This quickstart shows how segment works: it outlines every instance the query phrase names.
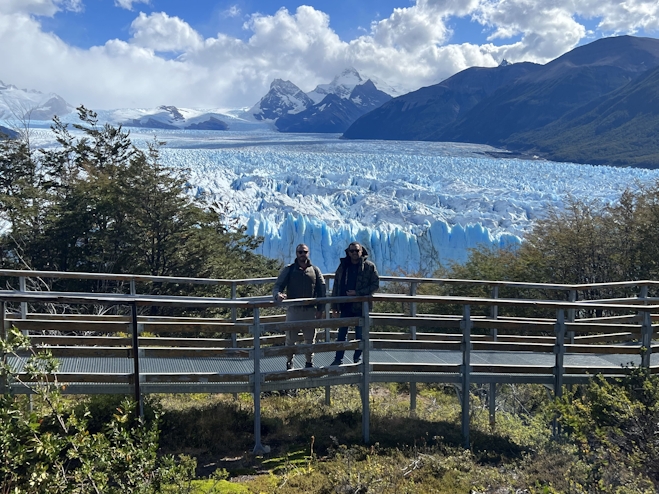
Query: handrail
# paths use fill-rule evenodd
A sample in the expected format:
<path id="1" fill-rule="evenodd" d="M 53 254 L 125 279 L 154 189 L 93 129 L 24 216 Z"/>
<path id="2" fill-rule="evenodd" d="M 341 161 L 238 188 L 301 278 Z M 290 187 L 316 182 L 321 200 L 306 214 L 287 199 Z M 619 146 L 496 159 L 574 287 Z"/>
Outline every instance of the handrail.
<path id="1" fill-rule="evenodd" d="M 296 388 L 304 378 L 316 386 L 339 384 L 358 384 L 362 387 L 363 427 L 364 439 L 368 441 L 368 390 L 371 382 L 389 379 L 409 379 L 403 382 L 430 382 L 440 374 L 444 380 L 461 386 L 463 433 L 468 447 L 469 387 L 472 382 L 496 383 L 507 373 L 519 379 L 553 386 L 558 396 L 565 382 L 579 382 L 574 376 L 585 376 L 589 367 L 577 367 L 565 359 L 566 354 L 640 355 L 640 364 L 657 373 L 657 365 L 651 366 L 652 352 L 658 348 L 655 338 L 659 325 L 652 326 L 659 310 L 659 297 L 648 298 L 648 287 L 659 283 L 651 280 L 574 285 L 527 283 L 479 280 L 455 280 L 383 276 L 381 281 L 410 283 L 410 294 L 379 293 L 369 296 L 295 299 L 276 302 L 269 296 L 236 298 L 236 284 L 262 284 L 272 282 L 274 278 L 230 280 L 40 271 L 0 270 L 0 276 L 18 276 L 20 290 L 0 290 L 3 330 L 12 323 L 25 332 L 58 329 L 96 334 L 121 332 L 129 336 L 110 339 L 58 336 L 34 335 L 34 347 L 46 347 L 59 357 L 91 357 L 133 359 L 133 371 L 104 375 L 73 373 L 61 373 L 63 382 L 78 383 L 128 384 L 139 401 L 142 387 L 148 383 L 215 383 L 225 389 L 247 389 L 254 394 L 256 452 L 264 448 L 260 443 L 260 395 L 263 390 Z M 273 345 L 281 342 L 283 336 L 270 334 L 310 327 L 327 329 L 355 325 L 363 326 L 363 339 L 358 342 L 326 342 L 300 345 L 296 353 L 307 351 L 325 352 L 357 348 L 362 351 L 363 363 L 340 368 L 300 369 L 290 372 L 261 368 L 263 359 L 288 355 L 287 348 Z M 237 373 L 227 371 L 151 374 L 139 369 L 143 358 L 186 358 L 241 359 L 253 362 L 253 373 L 243 368 Z M 49 276 L 63 278 L 111 279 L 131 282 L 131 294 L 109 293 L 27 291 L 24 280 L 31 276 Z M 280 316 L 271 317 L 272 309 L 284 309 L 293 306 L 341 304 L 346 302 L 363 304 L 365 317 L 349 319 L 315 319 L 285 323 Z M 134 281 L 231 285 L 232 298 L 136 294 Z M 41 303 L 116 306 L 130 307 L 130 316 L 113 319 L 78 314 L 50 319 L 27 311 L 28 303 Z M 397 363 L 371 362 L 370 351 L 454 351 L 462 356 L 462 364 Z M 154 306 L 198 309 L 231 308 L 231 318 L 166 317 L 161 319 L 138 315 L 137 308 Z M 455 284 L 460 283 L 494 287 L 491 297 L 440 295 L 418 295 L 415 289 L 419 283 Z M 545 354 L 537 365 L 472 363 L 473 351 Z M 536 289 L 569 290 L 569 300 L 548 300 L 521 298 L 499 298 L 498 286 Z M 576 301 L 575 290 L 593 288 L 641 286 L 639 297 Z M 157 344 L 158 339 L 142 336 L 146 332 L 219 333 L 222 338 L 207 339 L 207 344 L 179 344 L 182 337 L 162 339 L 162 345 Z M 418 304 L 462 306 L 462 315 L 416 314 Z M 369 302 L 386 302 L 415 308 L 409 312 L 368 314 Z M 501 306 L 543 310 L 542 317 L 514 317 L 498 315 Z M 369 329 L 388 325 L 410 329 L 409 338 L 392 337 Z M 626 316 L 574 319 L 578 309 L 592 314 L 595 309 Z M 452 334 L 422 333 L 416 330 L 426 327 L 456 331 Z M 13 316 L 6 315 L 7 303 L 20 304 L 22 311 Z M 621 369 L 599 364 L 591 368 L 605 369 L 608 376 L 621 374 Z M 491 307 L 486 316 L 472 315 L 473 307 Z M 238 319 L 236 312 L 240 307 L 253 316 Z M 589 341 L 574 335 L 596 333 Z M 238 341 L 235 333 L 251 333 Z M 547 317 L 547 310 L 553 311 L 556 317 Z M 497 332 L 514 331 L 513 336 Z M 547 355 L 551 355 L 554 363 L 547 362 Z M 221 335 L 231 334 L 231 340 Z"/>
<path id="2" fill-rule="evenodd" d="M 566 301 L 469 297 L 465 296 L 407 295 L 375 293 L 371 296 L 310 298 L 306 299 L 292 299 L 276 302 L 269 297 L 261 297 L 249 299 L 229 299 L 209 297 L 196 297 L 153 295 L 133 295 L 102 293 L 49 292 L 0 290 L 0 299 L 11 302 L 96 304 L 109 306 L 135 303 L 139 306 L 156 306 L 202 308 L 220 307 L 229 308 L 233 307 L 250 308 L 283 307 L 303 305 L 338 304 L 352 302 L 378 301 L 408 303 L 431 303 L 443 305 L 506 306 L 545 308 L 556 309 L 586 309 L 621 310 L 649 312 L 659 310 L 659 305 L 616 304 L 591 301 L 570 302 Z"/>
<path id="3" fill-rule="evenodd" d="M 31 277 L 98 280 L 147 282 L 156 283 L 181 283 L 230 286 L 234 284 L 240 285 L 255 284 L 264 284 L 274 282 L 276 277 L 233 279 L 185 277 L 110 273 L 70 272 L 39 270 L 22 270 L 0 269 L 0 277 Z M 525 282 L 494 280 L 477 280 L 446 278 L 395 276 L 382 275 L 379 280 L 387 282 L 420 283 L 445 285 L 466 284 L 487 286 L 510 287 L 533 289 L 558 290 L 582 290 L 594 288 L 612 288 L 646 286 L 654 286 L 659 285 L 659 281 L 647 280 L 596 283 L 588 284 L 569 284 Z M 325 273 L 324 278 L 333 279 L 335 273 Z"/>

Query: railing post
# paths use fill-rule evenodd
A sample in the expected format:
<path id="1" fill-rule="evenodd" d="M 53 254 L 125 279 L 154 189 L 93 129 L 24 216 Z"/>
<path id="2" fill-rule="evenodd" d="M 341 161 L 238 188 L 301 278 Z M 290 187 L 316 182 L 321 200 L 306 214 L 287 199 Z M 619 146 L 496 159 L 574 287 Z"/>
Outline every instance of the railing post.
<path id="1" fill-rule="evenodd" d="M 331 406 L 331 386 L 325 386 L 325 406 Z M 331 304 L 326 302 L 325 307 L 325 319 L 328 320 L 331 318 Z M 330 343 L 331 337 L 330 328 L 326 326 L 325 331 L 325 341 Z"/>
<path id="2" fill-rule="evenodd" d="M 565 313 L 564 309 L 558 309 L 555 327 L 555 345 L 554 349 L 555 357 L 554 382 L 554 395 L 558 397 L 562 396 L 563 375 L 564 371 L 565 338 L 566 331 L 565 320 Z"/>
<path id="3" fill-rule="evenodd" d="M 138 417 L 143 417 L 143 402 L 140 385 L 141 383 L 140 364 L 139 359 L 140 355 L 139 342 L 139 331 L 137 311 L 137 306 L 135 302 L 132 302 L 130 306 L 131 308 L 131 329 L 134 372 L 133 376 L 134 386 L 134 398 L 137 405 L 137 411 Z"/>
<path id="4" fill-rule="evenodd" d="M 20 302 L 20 318 L 24 320 L 28 318 L 28 302 Z M 19 276 L 19 292 L 27 292 L 26 281 L 26 276 Z M 31 413 L 33 410 L 33 396 L 31 392 L 28 396 L 28 409 Z M 21 332 L 23 335 L 28 336 L 30 331 L 25 330 Z"/>
<path id="5" fill-rule="evenodd" d="M 2 340 L 6 342 L 7 338 L 6 315 L 6 301 L 0 301 L 0 333 Z M 6 373 L 3 369 L 0 375 L 0 394 L 4 395 L 8 392 L 8 388 L 7 377 Z M 2 355 L 2 361 L 3 365 L 7 363 L 7 358 L 6 354 L 3 348 Z"/>
<path id="6" fill-rule="evenodd" d="M 20 309 L 21 319 L 27 319 L 28 313 L 28 302 L 20 302 Z M 20 275 L 19 280 L 19 292 L 27 292 L 26 283 L 26 277 Z M 25 331 L 22 333 L 27 334 Z"/>
<path id="7" fill-rule="evenodd" d="M 231 283 L 231 300 L 237 300 L 237 284 L 235 281 Z M 237 309 L 234 305 L 231 309 L 231 322 L 235 325 L 237 321 Z M 232 348 L 237 348 L 237 334 L 234 329 L 231 334 L 231 338 Z M 238 393 L 233 393 L 234 400 L 238 399 Z"/>
<path id="8" fill-rule="evenodd" d="M 488 402 L 490 427 L 494 430 L 496 422 L 496 381 L 489 384 Z M 490 308 L 490 318 L 495 321 L 498 317 L 498 305 L 492 305 Z M 491 298 L 495 299 L 499 299 L 499 286 L 495 285 L 491 291 Z M 498 338 L 498 332 L 497 328 L 492 328 L 490 332 L 493 342 L 496 342 Z"/>
<path id="9" fill-rule="evenodd" d="M 254 364 L 253 387 L 254 415 L 254 427 L 255 445 L 252 454 L 259 455 L 269 452 L 269 448 L 266 449 L 262 444 L 261 439 L 261 377 L 260 362 L 261 358 L 260 337 L 261 332 L 260 321 L 260 311 L 258 307 L 255 307 L 253 321 L 253 354 Z"/>
<path id="10" fill-rule="evenodd" d="M 641 352 L 641 366 L 646 367 L 650 367 L 652 335 L 652 328 L 651 313 L 648 311 L 639 311 L 638 317 L 639 316 L 641 323 L 641 336 L 640 340 Z M 641 286 L 638 298 L 643 300 L 643 305 L 647 305 L 648 289 L 647 285 Z"/>
<path id="11" fill-rule="evenodd" d="M 641 365 L 644 367 L 649 368 L 651 359 L 652 349 L 652 336 L 653 330 L 652 326 L 651 313 L 648 311 L 643 311 L 642 316 L 641 341 L 642 354 L 641 361 Z"/>
<path id="12" fill-rule="evenodd" d="M 409 383 L 410 391 L 410 410 L 414 413 L 416 412 L 417 400 L 417 383 L 413 381 Z M 410 302 L 410 317 L 416 317 L 417 313 L 417 302 Z M 410 296 L 414 297 L 417 293 L 417 282 L 410 282 Z M 411 340 L 416 340 L 417 336 L 416 332 L 417 328 L 415 325 L 410 327 Z"/>
<path id="13" fill-rule="evenodd" d="M 555 356 L 554 379 L 554 395 L 556 399 L 562 396 L 563 386 L 564 363 L 565 343 L 566 326 L 565 325 L 565 313 L 564 309 L 558 309 L 557 312 L 555 328 L 555 343 L 554 350 Z M 554 435 L 558 435 L 560 432 L 558 425 L 554 419 L 553 428 Z"/>
<path id="14" fill-rule="evenodd" d="M 370 315 L 369 302 L 363 302 L 362 307 L 363 322 L 362 331 L 362 343 L 363 348 L 362 355 L 362 430 L 364 443 L 368 444 L 370 440 L 370 377 L 369 373 L 370 367 Z"/>
<path id="15" fill-rule="evenodd" d="M 463 309 L 463 318 L 460 324 L 462 332 L 462 339 L 461 348 L 462 352 L 461 381 L 462 390 L 461 399 L 462 403 L 461 410 L 461 419 L 463 442 L 463 447 L 468 450 L 470 446 L 470 379 L 471 367 L 470 363 L 471 341 L 471 337 L 470 333 L 472 325 L 470 318 L 470 305 L 465 305 Z"/>
<path id="16" fill-rule="evenodd" d="M 571 323 L 575 322 L 576 316 L 576 312 L 575 308 L 570 308 L 567 312 L 567 322 Z M 569 302 L 574 303 L 577 299 L 577 293 L 575 289 L 571 289 L 569 292 Z M 572 330 L 567 333 L 568 340 L 570 344 L 575 344 L 575 332 Z"/>
<path id="17" fill-rule="evenodd" d="M 231 300 L 237 300 L 237 284 L 235 281 L 231 283 Z M 231 321 L 235 324 L 237 321 L 237 309 L 235 306 L 231 308 Z M 231 335 L 232 345 L 233 349 L 237 347 L 237 335 L 235 331 Z"/>

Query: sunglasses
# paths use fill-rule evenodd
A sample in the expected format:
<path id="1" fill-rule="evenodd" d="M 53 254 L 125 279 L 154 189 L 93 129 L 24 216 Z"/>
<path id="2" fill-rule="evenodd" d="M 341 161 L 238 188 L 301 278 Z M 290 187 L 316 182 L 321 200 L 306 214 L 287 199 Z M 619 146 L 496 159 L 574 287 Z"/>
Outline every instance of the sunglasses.
<path id="1" fill-rule="evenodd" d="M 348 252 L 351 253 L 360 252 L 360 250 L 358 249 L 349 249 Z"/>
<path id="2" fill-rule="evenodd" d="M 297 253 L 307 253 L 310 251 L 306 250 L 297 250 Z"/>

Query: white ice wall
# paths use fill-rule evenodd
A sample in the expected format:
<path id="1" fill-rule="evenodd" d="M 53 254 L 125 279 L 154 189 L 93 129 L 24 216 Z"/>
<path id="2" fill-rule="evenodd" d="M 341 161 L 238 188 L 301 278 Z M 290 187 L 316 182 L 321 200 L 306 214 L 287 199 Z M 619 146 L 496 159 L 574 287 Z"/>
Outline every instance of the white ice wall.
<path id="1" fill-rule="evenodd" d="M 369 257 L 376 265 L 381 274 L 408 273 L 421 273 L 428 276 L 441 264 L 446 265 L 449 261 L 465 262 L 469 249 L 482 245 L 496 246 L 519 245 L 521 238 L 508 234 L 494 236 L 480 224 L 471 224 L 464 227 L 457 225 L 452 227 L 442 220 L 428 225 L 417 234 L 395 225 L 377 229 L 365 227 L 356 223 L 343 224 L 336 228 L 329 227 L 325 222 L 302 215 L 287 214 L 283 221 L 277 222 L 257 214 L 251 216 L 247 222 L 247 234 L 264 237 L 264 241 L 257 252 L 285 263 L 291 262 L 295 257 L 294 247 L 301 242 L 310 247 L 312 261 L 324 272 L 332 272 L 336 269 L 339 259 L 345 255 L 344 251 L 353 240 L 365 246 L 369 253 Z"/>

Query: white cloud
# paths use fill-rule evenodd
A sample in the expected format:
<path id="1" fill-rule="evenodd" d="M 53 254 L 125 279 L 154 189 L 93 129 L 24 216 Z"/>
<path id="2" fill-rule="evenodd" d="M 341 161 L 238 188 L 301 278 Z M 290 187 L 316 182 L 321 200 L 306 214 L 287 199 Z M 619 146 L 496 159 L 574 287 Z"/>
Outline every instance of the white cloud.
<path id="1" fill-rule="evenodd" d="M 72 11 L 81 11 L 83 7 L 82 0 L 2 0 L 0 3 L 0 13 L 9 14 L 30 14 L 51 17 L 56 13 L 62 9 Z"/>
<path id="2" fill-rule="evenodd" d="M 526 60 L 544 63 L 564 53 L 591 36 L 578 19 L 589 19 L 599 26 L 593 37 L 624 33 L 648 34 L 659 31 L 659 2 L 646 0 L 501 0 L 417 0 L 415 4 L 393 10 L 389 16 L 372 23 L 367 33 L 351 40 L 343 40 L 334 32 L 328 15 L 310 6 L 302 6 L 293 12 L 282 8 L 273 15 L 252 14 L 244 25 L 246 35 L 243 40 L 223 33 L 205 39 L 184 20 L 164 13 L 139 14 L 130 25 L 130 40 L 112 40 L 90 49 L 77 49 L 41 29 L 37 16 L 54 16 L 58 10 L 82 8 L 81 0 L 0 0 L 0 45 L 13 47 L 3 53 L 2 80 L 24 87 L 56 92 L 73 104 L 83 103 L 93 108 L 170 104 L 194 107 L 234 107 L 251 105 L 265 93 L 271 80 L 276 77 L 290 80 L 305 90 L 328 81 L 348 65 L 389 83 L 411 89 L 435 83 L 470 66 L 494 66 L 504 58 L 513 62 Z M 460 17 L 481 24 L 488 35 L 488 42 L 452 44 L 450 27 Z M 124 8 L 132 7 L 136 1 L 116 0 Z M 227 12 L 241 15 L 236 5 Z"/>
<path id="3" fill-rule="evenodd" d="M 169 52 L 170 51 L 183 51 L 187 49 L 194 49 L 201 45 L 203 40 L 199 34 L 188 24 L 177 17 L 170 17 L 164 12 L 147 15 L 141 12 L 137 18 L 131 23 L 131 32 L 132 34 L 131 43 L 141 47 L 149 48 L 155 51 Z"/>
<path id="4" fill-rule="evenodd" d="M 223 17 L 228 18 L 233 18 L 237 17 L 241 15 L 241 9 L 237 6 L 239 5 L 232 5 L 231 7 L 225 10 L 222 14 Z"/>
<path id="5" fill-rule="evenodd" d="M 119 7 L 132 11 L 133 9 L 133 4 L 137 3 L 150 4 L 150 0 L 115 0 L 114 3 L 115 6 Z"/>

